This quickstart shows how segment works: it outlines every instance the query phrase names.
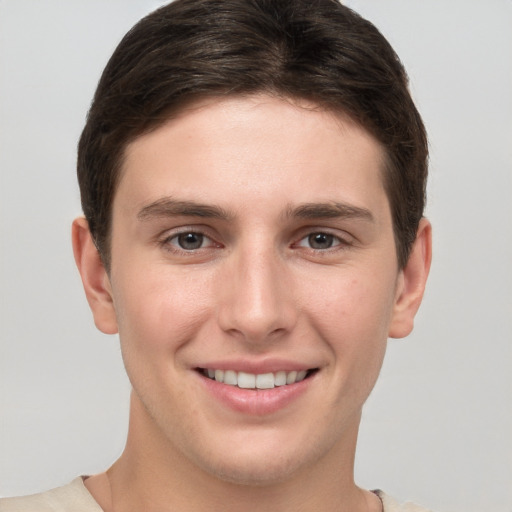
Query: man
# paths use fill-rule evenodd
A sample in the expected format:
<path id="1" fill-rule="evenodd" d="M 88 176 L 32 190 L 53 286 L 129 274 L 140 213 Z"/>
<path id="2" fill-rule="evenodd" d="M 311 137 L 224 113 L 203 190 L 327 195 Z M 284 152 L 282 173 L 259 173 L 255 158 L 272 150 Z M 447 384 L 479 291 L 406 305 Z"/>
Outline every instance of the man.
<path id="1" fill-rule="evenodd" d="M 133 388 L 128 439 L 124 453 L 106 473 L 79 478 L 66 486 L 34 497 L 0 500 L 0 510 L 149 511 L 185 510 L 368 511 L 423 510 L 408 504 L 402 507 L 382 492 L 368 492 L 357 487 L 352 476 L 361 409 L 377 378 L 388 338 L 408 336 L 423 294 L 430 263 L 431 227 L 423 217 L 428 145 L 423 125 L 407 89 L 407 77 L 395 53 L 374 26 L 334 0 L 177 0 L 144 18 L 122 40 L 103 73 L 79 144 L 78 171 L 84 216 L 73 223 L 73 249 L 96 326 L 105 333 L 119 333 L 124 362 Z"/>

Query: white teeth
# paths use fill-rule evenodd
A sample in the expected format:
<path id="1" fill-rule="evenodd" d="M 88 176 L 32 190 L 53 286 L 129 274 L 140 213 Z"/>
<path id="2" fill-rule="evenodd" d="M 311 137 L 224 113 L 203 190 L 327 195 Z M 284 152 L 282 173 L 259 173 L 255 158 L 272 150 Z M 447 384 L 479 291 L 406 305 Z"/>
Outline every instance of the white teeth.
<path id="1" fill-rule="evenodd" d="M 256 386 L 256 375 L 243 372 L 238 372 L 238 387 L 243 388 L 249 389 L 257 387 Z"/>
<path id="2" fill-rule="evenodd" d="M 292 371 L 287 374 L 286 381 L 287 384 L 291 384 L 295 382 L 296 381 L 297 373 L 296 371 Z"/>
<path id="3" fill-rule="evenodd" d="M 268 373 L 266 374 L 258 374 L 256 377 L 256 387 L 259 389 L 269 389 L 274 388 L 274 374 L 272 373 Z"/>
<path id="4" fill-rule="evenodd" d="M 293 384 L 304 380 L 307 374 L 307 370 L 285 372 L 287 371 L 279 371 L 275 373 L 254 374 L 243 372 L 237 372 L 233 370 L 205 369 L 204 374 L 218 382 L 233 386 L 237 386 L 244 389 L 271 389 L 275 387 Z"/>
<path id="5" fill-rule="evenodd" d="M 305 377 L 307 373 L 305 370 L 300 370 L 302 371 L 297 372 L 296 382 L 300 382 L 300 381 L 304 380 Z"/>
<path id="6" fill-rule="evenodd" d="M 286 384 L 286 372 L 284 371 L 279 371 L 275 373 L 274 384 L 276 386 L 282 386 Z"/>
<path id="7" fill-rule="evenodd" d="M 228 370 L 224 372 L 224 383 L 227 384 L 236 386 L 238 382 L 237 376 L 237 372 L 230 370 Z"/>

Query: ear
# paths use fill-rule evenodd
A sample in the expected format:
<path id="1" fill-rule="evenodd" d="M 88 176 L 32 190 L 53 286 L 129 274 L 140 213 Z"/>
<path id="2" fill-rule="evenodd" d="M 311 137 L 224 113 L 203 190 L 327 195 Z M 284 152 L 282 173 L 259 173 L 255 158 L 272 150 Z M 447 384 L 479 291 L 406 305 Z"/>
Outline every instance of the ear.
<path id="1" fill-rule="evenodd" d="M 92 238 L 87 221 L 83 216 L 74 220 L 72 227 L 72 242 L 75 261 L 81 277 L 87 299 L 93 315 L 96 327 L 105 334 L 114 334 L 118 332 L 117 323 L 110 280 L 102 261 L 100 255 Z"/>
<path id="2" fill-rule="evenodd" d="M 408 335 L 412 331 L 414 324 L 414 318 L 418 310 L 422 300 L 431 263 L 432 247 L 432 242 L 431 223 L 424 218 L 420 221 L 415 241 L 412 247 L 410 255 L 405 267 L 401 270 L 398 278 L 394 309 L 389 331 L 389 337 L 396 338 L 402 338 Z"/>

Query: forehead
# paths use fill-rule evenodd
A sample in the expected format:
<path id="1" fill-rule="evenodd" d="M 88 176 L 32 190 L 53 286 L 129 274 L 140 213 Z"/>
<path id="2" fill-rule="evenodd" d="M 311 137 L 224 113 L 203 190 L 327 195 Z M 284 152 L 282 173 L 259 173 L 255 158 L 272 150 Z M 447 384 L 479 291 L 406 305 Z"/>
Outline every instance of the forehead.
<path id="1" fill-rule="evenodd" d="M 336 198 L 356 205 L 365 190 L 372 195 L 384 194 L 382 175 L 385 157 L 382 147 L 371 134 L 347 117 L 327 111 L 314 104 L 259 95 L 248 97 L 235 97 L 224 99 L 210 99 L 195 103 L 155 130 L 139 137 L 127 146 L 119 185 L 114 204 L 122 199 L 125 204 L 137 205 L 166 196 L 180 196 L 223 203 L 242 197 L 249 202 L 270 194 L 281 205 L 297 202 L 324 201 Z"/>

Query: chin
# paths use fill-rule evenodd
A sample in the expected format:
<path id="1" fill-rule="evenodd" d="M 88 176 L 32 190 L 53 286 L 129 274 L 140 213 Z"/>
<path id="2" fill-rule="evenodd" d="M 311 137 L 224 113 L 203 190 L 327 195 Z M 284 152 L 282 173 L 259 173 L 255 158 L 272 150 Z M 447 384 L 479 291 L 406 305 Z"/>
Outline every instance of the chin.
<path id="1" fill-rule="evenodd" d="M 226 443 L 227 449 L 219 452 L 218 447 L 209 452 L 191 454 L 193 462 L 212 477 L 234 485 L 260 487 L 273 485 L 291 480 L 305 468 L 310 468 L 319 463 L 331 447 L 332 442 L 320 443 L 288 443 L 274 439 L 259 440 L 252 438 L 241 444 L 236 442 Z"/>
<path id="2" fill-rule="evenodd" d="M 243 464 L 240 461 L 232 464 L 224 462 L 218 466 L 203 468 L 214 477 L 225 482 L 237 485 L 244 486 L 262 487 L 272 485 L 291 479 L 293 475 L 300 466 L 297 462 L 285 461 L 271 461 L 267 460 Z"/>

